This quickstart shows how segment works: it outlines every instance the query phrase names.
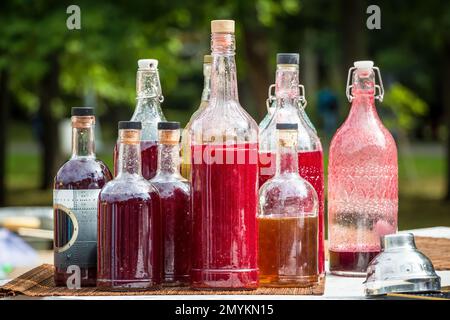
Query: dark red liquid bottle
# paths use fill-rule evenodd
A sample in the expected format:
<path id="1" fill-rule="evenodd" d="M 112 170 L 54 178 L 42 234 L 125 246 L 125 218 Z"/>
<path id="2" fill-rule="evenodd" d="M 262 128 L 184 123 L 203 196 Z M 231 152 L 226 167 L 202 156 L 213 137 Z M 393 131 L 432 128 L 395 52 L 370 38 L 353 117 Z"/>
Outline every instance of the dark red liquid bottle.
<path id="1" fill-rule="evenodd" d="M 158 125 L 159 134 L 158 169 L 155 177 L 150 182 L 158 189 L 161 200 L 161 206 L 163 266 L 162 277 L 163 281 L 163 285 L 172 286 L 184 286 L 190 284 L 192 229 L 192 217 L 190 207 L 190 183 L 180 175 L 180 149 L 179 145 L 180 137 L 180 126 L 179 122 L 160 122 Z"/>
<path id="2" fill-rule="evenodd" d="M 165 121 L 165 117 L 161 109 L 161 103 L 163 99 L 158 70 L 158 60 L 152 59 L 140 59 L 138 62 L 138 68 L 136 81 L 137 101 L 135 110 L 130 121 L 138 121 L 142 123 L 141 140 L 141 158 L 142 174 L 145 179 L 152 179 L 155 175 L 157 170 L 158 148 L 157 150 L 158 139 L 157 122 Z M 117 143 L 114 149 L 114 175 L 116 176 L 118 172 L 118 150 Z"/>
<path id="3" fill-rule="evenodd" d="M 104 163 L 95 158 L 94 131 L 95 119 L 92 108 L 72 108 L 72 157 L 59 170 L 54 181 L 53 205 L 54 209 L 54 261 L 55 269 L 54 278 L 56 286 L 67 286 L 67 281 L 73 271 L 67 271 L 69 267 L 79 268 L 80 286 L 95 286 L 96 282 L 97 224 L 97 201 L 100 190 L 112 177 L 110 171 Z"/>
<path id="4" fill-rule="evenodd" d="M 161 282 L 161 234 L 160 199 L 157 191 L 141 174 L 140 130 L 141 122 L 119 122 L 119 142 L 118 175 L 104 187 L 99 196 L 98 229 L 98 269 L 97 286 L 121 290 L 126 289 L 141 289 L 158 288 Z"/>

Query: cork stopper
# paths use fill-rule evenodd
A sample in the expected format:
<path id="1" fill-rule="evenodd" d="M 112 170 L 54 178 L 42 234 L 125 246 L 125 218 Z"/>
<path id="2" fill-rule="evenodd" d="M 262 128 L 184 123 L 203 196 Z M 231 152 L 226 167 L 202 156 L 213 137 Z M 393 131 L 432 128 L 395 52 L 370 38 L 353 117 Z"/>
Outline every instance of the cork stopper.
<path id="1" fill-rule="evenodd" d="M 131 145 L 136 145 L 140 143 L 140 130 L 134 129 L 121 129 L 119 133 L 119 143 Z"/>
<path id="2" fill-rule="evenodd" d="M 233 20 L 212 20 L 211 23 L 211 32 L 214 33 L 234 33 L 235 31 L 235 21 Z"/>
<path id="3" fill-rule="evenodd" d="M 211 64 L 213 59 L 212 60 L 212 56 L 210 55 L 204 55 L 203 62 L 205 64 Z"/>
<path id="4" fill-rule="evenodd" d="M 159 122 L 158 124 L 159 136 L 159 140 L 161 144 L 172 145 L 176 145 L 179 143 L 180 139 L 180 123 L 178 122 L 172 122 L 168 121 L 166 122 Z"/>
<path id="5" fill-rule="evenodd" d="M 279 142 L 280 146 L 285 147 L 293 147 L 295 146 L 297 142 L 298 128 L 298 124 L 296 123 L 277 123 L 276 128 L 278 131 Z"/>
<path id="6" fill-rule="evenodd" d="M 80 128 L 78 129 L 88 128 L 92 127 L 95 123 L 95 116 L 77 116 L 75 115 L 71 117 L 72 125 L 73 128 Z"/>

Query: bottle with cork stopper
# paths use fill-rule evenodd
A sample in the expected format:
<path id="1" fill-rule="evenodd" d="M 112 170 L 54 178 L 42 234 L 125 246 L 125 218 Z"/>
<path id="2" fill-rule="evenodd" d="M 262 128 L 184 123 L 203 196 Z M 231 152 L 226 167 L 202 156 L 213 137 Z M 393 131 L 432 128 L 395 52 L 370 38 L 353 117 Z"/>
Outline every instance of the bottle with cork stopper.
<path id="1" fill-rule="evenodd" d="M 211 79 L 211 94 L 208 106 L 193 120 L 191 128 L 191 158 L 193 233 L 193 245 L 191 281 L 193 288 L 213 289 L 255 289 L 258 285 L 257 248 L 257 189 L 258 127 L 256 123 L 239 103 L 235 57 L 235 24 L 233 20 L 213 20 L 211 24 L 211 46 L 212 56 Z"/>
<path id="2" fill-rule="evenodd" d="M 154 59 L 140 59 L 138 62 L 138 68 L 136 78 L 136 106 L 130 121 L 137 121 L 142 123 L 141 142 L 141 158 L 142 174 L 146 179 L 150 179 L 156 174 L 157 164 L 157 144 L 158 140 L 157 123 L 166 120 L 161 108 L 161 104 L 164 100 L 161 87 L 158 68 L 158 60 Z M 114 170 L 116 176 L 118 171 L 118 163 L 117 158 L 118 154 L 117 143 L 114 150 Z"/>
<path id="3" fill-rule="evenodd" d="M 74 107 L 72 111 L 72 156 L 58 171 L 54 180 L 53 200 L 54 222 L 54 263 L 55 267 L 54 278 L 56 286 L 66 286 L 71 273 L 67 269 L 72 265 L 80 266 L 81 276 L 81 286 L 95 286 L 96 282 L 97 266 L 96 256 L 97 250 L 97 216 L 98 196 L 102 187 L 113 178 L 106 165 L 101 161 L 96 159 L 94 130 L 95 122 L 94 108 L 82 107 Z"/>
<path id="4" fill-rule="evenodd" d="M 129 121 L 121 121 L 118 126 L 119 130 L 118 147 L 118 169 L 117 176 L 104 187 L 99 195 L 98 224 L 98 271 L 97 286 L 120 290 L 160 288 L 161 283 L 161 251 L 162 247 L 161 228 L 160 198 L 157 189 L 142 176 L 141 165 L 141 122 Z"/>
<path id="5" fill-rule="evenodd" d="M 192 216 L 190 208 L 190 183 L 180 175 L 180 158 L 179 154 L 180 150 L 179 144 L 180 138 L 180 122 L 160 122 L 158 125 L 159 136 L 158 157 L 158 167 L 156 175 L 149 181 L 155 186 L 159 193 L 161 199 L 163 258 L 163 266 L 162 273 L 163 285 L 170 286 L 185 286 L 190 284 L 191 256 L 192 226 Z"/>
<path id="6" fill-rule="evenodd" d="M 181 167 L 181 173 L 186 179 L 190 180 L 191 156 L 191 141 L 190 139 L 192 123 L 207 106 L 209 102 L 211 90 L 211 73 L 212 55 L 204 55 L 203 62 L 203 66 L 204 84 L 201 99 L 200 105 L 196 111 L 194 112 L 189 121 L 185 127 L 183 131 L 181 143 L 181 154 L 182 158 Z"/>

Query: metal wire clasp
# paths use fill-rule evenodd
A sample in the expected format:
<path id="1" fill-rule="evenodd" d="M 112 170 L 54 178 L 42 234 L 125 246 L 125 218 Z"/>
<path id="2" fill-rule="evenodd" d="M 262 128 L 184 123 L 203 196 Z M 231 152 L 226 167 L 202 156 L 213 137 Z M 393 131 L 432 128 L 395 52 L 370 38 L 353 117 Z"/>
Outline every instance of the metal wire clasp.
<path id="1" fill-rule="evenodd" d="M 299 97 L 298 102 L 299 100 L 299 106 L 301 109 L 305 109 L 307 105 L 307 102 L 305 94 L 305 90 L 304 86 L 300 84 L 298 87 L 299 87 Z"/>
<path id="2" fill-rule="evenodd" d="M 266 106 L 269 113 L 270 109 L 270 108 L 272 104 L 276 99 L 276 97 L 273 91 L 276 87 L 276 85 L 272 83 L 269 87 L 268 92 L 268 97 L 266 100 Z M 298 85 L 299 91 L 299 93 L 298 104 L 300 108 L 305 109 L 307 105 L 307 101 L 305 95 L 305 89 L 303 85 Z"/>
<path id="3" fill-rule="evenodd" d="M 374 67 L 371 69 L 375 70 L 375 85 L 374 83 L 375 91 L 375 99 L 379 100 L 381 102 L 383 101 L 384 95 L 384 88 L 380 71 L 378 67 Z M 351 94 L 351 89 L 354 85 L 350 84 L 352 77 L 352 73 L 358 68 L 354 67 L 351 67 L 348 72 L 348 74 L 346 86 L 346 95 L 348 99 L 349 103 L 350 101 L 351 103 L 354 98 Z M 379 86 L 376 82 L 376 78 L 378 74 L 378 76 Z M 378 90 L 378 95 L 377 92 L 377 88 Z"/>
<path id="4" fill-rule="evenodd" d="M 275 84 L 271 84 L 269 87 L 268 92 L 268 98 L 266 100 L 266 104 L 267 110 L 270 114 L 270 108 L 274 100 L 275 101 L 276 99 L 275 94 L 272 93 L 275 88 Z"/>

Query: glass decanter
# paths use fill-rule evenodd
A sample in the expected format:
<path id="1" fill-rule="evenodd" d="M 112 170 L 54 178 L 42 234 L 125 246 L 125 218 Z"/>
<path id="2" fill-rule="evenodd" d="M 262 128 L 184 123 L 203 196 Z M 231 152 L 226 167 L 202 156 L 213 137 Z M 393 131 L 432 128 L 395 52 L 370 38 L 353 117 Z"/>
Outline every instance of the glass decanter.
<path id="1" fill-rule="evenodd" d="M 72 108 L 72 156 L 58 171 L 54 180 L 53 202 L 54 216 L 54 263 L 55 267 L 54 278 L 56 286 L 66 286 L 68 278 L 73 274 L 67 272 L 67 268 L 74 265 L 80 267 L 80 286 L 95 286 L 97 270 L 97 216 L 98 196 L 102 187 L 113 178 L 106 165 L 101 161 L 96 159 L 94 130 L 95 122 L 94 110 L 90 108 Z"/>
<path id="2" fill-rule="evenodd" d="M 99 196 L 98 227 L 98 269 L 97 286 L 118 289 L 138 289 L 159 288 L 161 281 L 161 245 L 160 197 L 155 187 L 142 176 L 141 169 L 141 157 L 140 142 L 141 122 L 121 121 L 119 125 L 119 133 L 118 172 L 115 178 L 104 186 Z"/>
<path id="3" fill-rule="evenodd" d="M 319 205 L 317 194 L 313 186 L 299 175 L 297 146 L 298 125 L 294 123 L 278 123 L 276 127 L 278 132 L 278 146 L 276 170 L 276 175 L 264 183 L 259 192 L 259 208 L 258 223 L 259 233 L 258 237 L 259 241 L 258 263 L 260 271 L 260 282 L 261 286 L 280 287 L 306 287 L 316 285 L 319 279 L 318 256 L 319 251 L 318 244 L 318 209 Z"/>
<path id="4" fill-rule="evenodd" d="M 190 279 L 191 257 L 192 223 L 192 217 L 190 207 L 190 183 L 180 175 L 180 148 L 179 144 L 180 138 L 180 122 L 160 122 L 158 125 L 159 136 L 158 157 L 158 167 L 156 176 L 149 181 L 155 186 L 159 193 L 161 200 L 162 242 L 163 246 L 163 265 L 162 276 L 164 285 L 177 286 L 189 285 Z"/>
<path id="5" fill-rule="evenodd" d="M 368 264 L 380 251 L 380 236 L 397 232 L 398 190 L 398 179 L 397 150 L 395 142 L 392 136 L 382 123 L 377 113 L 375 105 L 375 99 L 382 101 L 384 92 L 379 69 L 373 66 L 373 61 L 357 61 L 349 71 L 346 90 L 348 99 L 352 104 L 350 112 L 344 123 L 336 132 L 331 142 L 330 149 L 328 171 L 328 206 L 330 265 L 330 270 L 333 274 L 353 276 L 365 276 Z M 379 81 L 378 86 L 374 70 L 378 73 Z"/>
<path id="6" fill-rule="evenodd" d="M 298 126 L 298 136 L 297 147 L 299 168 L 299 172 L 302 177 L 312 184 L 318 194 L 319 204 L 319 272 L 324 275 L 325 267 L 324 228 L 324 185 L 323 162 L 323 153 L 320 140 L 317 135 L 315 130 L 305 112 L 306 100 L 304 96 L 304 87 L 299 84 L 299 55 L 295 53 L 281 53 L 277 55 L 277 64 L 275 90 L 275 110 L 269 122 L 265 128 L 260 128 L 259 143 L 259 186 L 275 175 L 276 161 L 277 142 L 276 127 L 277 123 L 296 123 Z"/>
<path id="7" fill-rule="evenodd" d="M 201 102 L 199 107 L 192 115 L 189 121 L 185 127 L 183 131 L 181 143 L 181 154 L 182 158 L 181 163 L 181 172 L 182 176 L 189 180 L 191 179 L 190 175 L 191 163 L 191 127 L 193 122 L 199 115 L 203 109 L 207 107 L 210 98 L 211 88 L 211 71 L 212 55 L 204 55 L 203 65 L 204 85 L 201 98 Z"/>
<path id="8" fill-rule="evenodd" d="M 256 219 L 257 209 L 258 145 L 258 125 L 241 106 L 238 99 L 235 56 L 234 20 L 216 20 L 211 22 L 212 36 L 212 53 L 213 59 L 211 75 L 211 95 L 209 104 L 192 123 L 191 137 L 193 225 L 193 251 L 192 286 L 196 288 L 217 289 L 255 289 L 258 285 L 257 248 L 257 223 Z"/>
<path id="9" fill-rule="evenodd" d="M 142 122 L 141 145 L 142 174 L 146 179 L 150 179 L 156 174 L 157 166 L 157 157 L 158 153 L 157 148 L 158 138 L 157 123 L 166 119 L 161 109 L 161 104 L 164 99 L 162 93 L 158 69 L 158 60 L 152 59 L 140 59 L 138 62 L 138 68 L 136 81 L 137 101 L 135 110 L 130 120 Z M 115 175 L 118 173 L 117 164 L 118 149 L 116 144 L 114 151 L 114 169 Z"/>

